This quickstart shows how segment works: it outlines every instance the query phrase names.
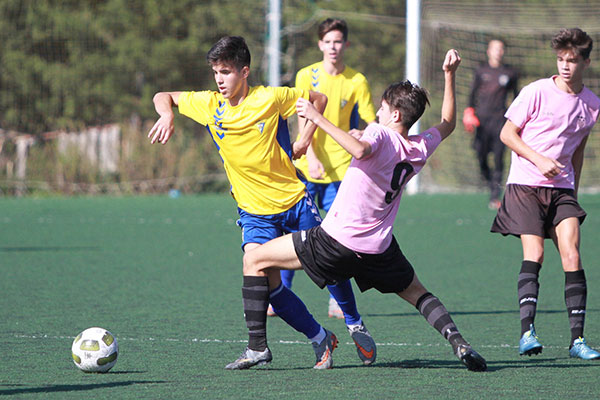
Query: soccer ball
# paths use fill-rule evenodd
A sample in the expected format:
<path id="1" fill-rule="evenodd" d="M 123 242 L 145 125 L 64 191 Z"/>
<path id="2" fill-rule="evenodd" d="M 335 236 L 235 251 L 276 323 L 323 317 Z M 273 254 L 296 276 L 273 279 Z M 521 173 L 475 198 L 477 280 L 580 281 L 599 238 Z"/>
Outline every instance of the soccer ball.
<path id="1" fill-rule="evenodd" d="M 116 340 L 112 334 L 105 329 L 97 327 L 93 327 L 85 330 L 78 335 L 73 342 L 72 347 L 72 357 L 75 364 L 78 368 L 85 372 L 106 372 L 112 368 L 116 363 L 118 354 L 118 345 Z"/>

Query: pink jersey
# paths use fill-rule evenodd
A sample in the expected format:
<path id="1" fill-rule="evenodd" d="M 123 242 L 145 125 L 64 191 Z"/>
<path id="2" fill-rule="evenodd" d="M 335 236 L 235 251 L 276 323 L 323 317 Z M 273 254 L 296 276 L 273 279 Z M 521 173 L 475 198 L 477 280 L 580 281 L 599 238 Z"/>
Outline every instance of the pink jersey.
<path id="1" fill-rule="evenodd" d="M 414 136 L 410 136 L 410 141 L 403 138 L 398 132 L 379 124 L 372 124 L 367 127 L 361 140 L 370 143 L 373 153 L 361 160 L 352 160 L 332 205 L 321 225 L 325 232 L 349 249 L 362 253 L 377 254 L 384 252 L 391 244 L 393 223 L 396 217 L 402 193 L 407 182 L 422 169 L 427 159 L 441 142 L 441 136 L 438 130 L 433 128 Z"/>
<path id="2" fill-rule="evenodd" d="M 543 176 L 536 166 L 526 159 L 512 152 L 510 171 L 507 180 L 507 184 L 516 184 L 573 189 L 575 184 L 575 174 L 572 162 L 572 155 L 591 130 L 598 118 L 600 107 L 600 99 L 586 87 L 579 93 L 575 95 L 564 92 L 556 86 L 553 77 L 536 81 L 523 88 L 504 116 L 521 129 L 520 135 L 523 141 L 535 151 L 547 157 L 557 160 L 565 166 L 561 174 L 549 179 Z"/>

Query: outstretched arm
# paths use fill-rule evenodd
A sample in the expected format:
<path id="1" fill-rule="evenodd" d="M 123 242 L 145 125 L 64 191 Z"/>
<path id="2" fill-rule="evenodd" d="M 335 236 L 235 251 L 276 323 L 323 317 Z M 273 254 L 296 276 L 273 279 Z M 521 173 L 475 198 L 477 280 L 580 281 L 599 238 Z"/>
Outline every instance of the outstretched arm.
<path id="1" fill-rule="evenodd" d="M 440 133 L 443 140 L 449 136 L 455 128 L 456 124 L 456 109 L 455 86 L 455 73 L 461 61 L 461 59 L 457 51 L 451 48 L 446 54 L 443 66 L 445 81 L 445 85 L 443 101 L 441 113 L 441 123 L 436 127 Z"/>
<path id="2" fill-rule="evenodd" d="M 159 118 L 149 132 L 148 136 L 151 140 L 151 144 L 158 142 L 165 144 L 173 134 L 174 128 L 173 122 L 174 118 L 173 106 L 178 106 L 178 100 L 181 92 L 158 92 L 153 98 L 155 109 L 160 116 Z"/>
<path id="3" fill-rule="evenodd" d="M 299 119 L 298 117 L 299 133 L 297 139 L 293 144 L 293 157 L 297 158 L 306 153 L 307 150 L 312 141 L 312 139 L 317 127 L 316 125 L 299 114 L 298 113 Z M 324 112 L 327 102 L 327 96 L 319 92 L 309 91 L 309 98 L 308 102 L 314 106 L 320 113 Z"/>
<path id="4" fill-rule="evenodd" d="M 296 104 L 298 115 L 311 121 L 328 134 L 349 153 L 356 159 L 360 159 L 368 156 L 371 152 L 371 147 L 369 143 L 357 139 L 347 132 L 337 127 L 324 117 L 314 106 L 304 99 L 300 98 Z"/>

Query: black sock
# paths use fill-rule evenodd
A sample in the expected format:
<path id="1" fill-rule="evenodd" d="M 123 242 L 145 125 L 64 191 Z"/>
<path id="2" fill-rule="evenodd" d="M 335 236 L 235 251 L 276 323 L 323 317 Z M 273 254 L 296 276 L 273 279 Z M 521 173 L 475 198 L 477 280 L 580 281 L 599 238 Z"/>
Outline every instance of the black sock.
<path id="1" fill-rule="evenodd" d="M 244 276 L 242 291 L 244 314 L 248 330 L 249 338 L 248 347 L 253 350 L 258 351 L 263 351 L 267 348 L 266 325 L 266 313 L 269 302 L 268 277 Z"/>
<path id="2" fill-rule="evenodd" d="M 536 262 L 524 260 L 518 277 L 518 292 L 521 327 L 521 336 L 526 332 L 530 330 L 530 325 L 534 323 L 539 291 L 539 272 L 541 268 L 541 264 Z"/>
<path id="3" fill-rule="evenodd" d="M 586 308 L 587 287 L 585 274 L 583 270 L 578 270 L 580 271 L 565 272 L 565 303 L 567 308 L 571 334 L 571 343 L 580 337 L 583 337 L 584 324 Z"/>
<path id="4" fill-rule="evenodd" d="M 443 337 L 449 341 L 453 348 L 454 352 L 456 352 L 456 348 L 461 344 L 468 345 L 458 330 L 458 329 L 444 306 L 439 299 L 429 292 L 419 298 L 415 306 L 420 313 L 424 316 L 428 323 L 438 331 Z"/>

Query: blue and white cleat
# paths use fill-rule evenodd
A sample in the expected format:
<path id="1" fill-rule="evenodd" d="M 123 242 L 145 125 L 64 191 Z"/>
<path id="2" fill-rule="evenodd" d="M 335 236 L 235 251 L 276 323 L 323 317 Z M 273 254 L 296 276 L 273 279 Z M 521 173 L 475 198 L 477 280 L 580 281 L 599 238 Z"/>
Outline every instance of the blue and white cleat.
<path id="1" fill-rule="evenodd" d="M 530 323 L 530 330 L 524 333 L 520 339 L 519 348 L 520 355 L 527 355 L 529 356 L 542 353 L 543 346 L 541 344 L 538 340 L 538 338 L 536 335 L 534 325 Z"/>
<path id="2" fill-rule="evenodd" d="M 584 338 L 580 337 L 574 341 L 572 346 L 569 351 L 570 357 L 579 358 L 585 360 L 595 360 L 600 359 L 600 352 L 593 349 L 588 346 Z"/>

